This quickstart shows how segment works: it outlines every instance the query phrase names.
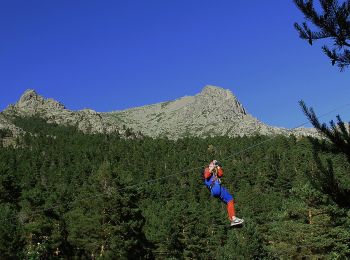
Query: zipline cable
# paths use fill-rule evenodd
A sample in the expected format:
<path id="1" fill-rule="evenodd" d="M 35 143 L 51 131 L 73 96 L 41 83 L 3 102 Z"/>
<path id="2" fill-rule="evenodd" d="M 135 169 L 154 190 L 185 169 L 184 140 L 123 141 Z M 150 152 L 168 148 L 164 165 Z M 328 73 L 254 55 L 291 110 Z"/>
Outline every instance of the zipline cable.
<path id="1" fill-rule="evenodd" d="M 143 185 L 146 184 L 154 183 L 159 181 L 165 179 L 182 174 L 201 169 L 207 165 L 202 166 L 184 170 L 179 172 L 156 178 L 136 184 L 130 185 L 114 190 L 116 192 L 138 187 Z M 272 140 L 276 138 L 281 135 L 274 135 L 274 136 L 250 146 L 239 151 L 234 153 L 227 157 L 222 159 L 221 161 L 225 161 L 233 157 L 243 153 L 259 146 Z M 33 211 L 28 216 L 28 217 L 38 213 L 47 211 L 55 209 L 60 207 L 64 205 L 67 205 L 72 202 L 70 201 L 66 203 L 61 203 L 55 206 L 49 207 L 45 209 L 41 209 Z M 350 102 L 341 106 L 335 108 L 330 111 L 327 112 L 318 116 L 318 118 L 322 118 L 336 111 L 344 109 L 346 107 L 350 106 Z M 87 200 L 100 197 L 101 196 L 105 194 L 96 194 L 98 195 L 88 196 L 81 200 L 87 199 Z M 304 126 L 310 122 L 308 121 L 305 122 L 297 126 L 290 129 L 289 131 L 291 131 L 301 127 Z M 5 218 L 2 220 L 9 220 L 17 218 L 18 216 L 10 218 Z"/>

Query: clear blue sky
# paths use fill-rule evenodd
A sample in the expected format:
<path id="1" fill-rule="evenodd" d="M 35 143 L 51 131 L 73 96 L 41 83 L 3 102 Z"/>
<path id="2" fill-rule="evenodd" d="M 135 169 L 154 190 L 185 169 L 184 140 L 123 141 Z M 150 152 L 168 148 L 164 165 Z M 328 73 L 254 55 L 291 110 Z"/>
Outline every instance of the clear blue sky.
<path id="1" fill-rule="evenodd" d="M 35 89 L 39 94 L 61 101 L 67 108 L 75 110 L 89 108 L 100 112 L 117 110 L 171 100 L 187 95 L 196 95 L 207 84 L 220 86 L 231 90 L 250 113 L 267 124 L 292 128 L 306 120 L 298 105 L 298 100 L 303 99 L 321 114 L 350 101 L 350 69 L 340 73 L 337 67 L 332 67 L 329 60 L 321 51 L 321 43 L 310 46 L 299 38 L 293 26 L 294 21 L 302 21 L 302 16 L 290 0 L 253 1 L 211 0 L 116 0 L 111 1 L 65 0 L 36 1 L 0 0 L 0 91 L 0 110 L 15 102 L 27 88 Z M 338 113 L 348 122 L 350 118 L 350 106 L 323 119 L 328 121 Z"/>

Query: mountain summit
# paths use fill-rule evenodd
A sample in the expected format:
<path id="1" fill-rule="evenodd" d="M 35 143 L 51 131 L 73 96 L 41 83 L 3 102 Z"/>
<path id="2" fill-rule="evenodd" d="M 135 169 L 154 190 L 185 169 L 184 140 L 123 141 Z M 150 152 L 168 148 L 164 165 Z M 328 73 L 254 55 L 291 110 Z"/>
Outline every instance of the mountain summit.
<path id="1" fill-rule="evenodd" d="M 267 135 L 279 134 L 314 135 L 314 131 L 305 129 L 291 130 L 269 126 L 261 122 L 246 112 L 246 110 L 231 91 L 218 87 L 209 85 L 204 87 L 200 93 L 194 96 L 187 96 L 171 101 L 133 108 L 120 111 L 101 113 L 88 109 L 77 111 L 67 110 L 64 105 L 52 99 L 46 99 L 37 94 L 34 90 L 27 90 L 15 105 L 10 105 L 6 110 L 2 112 L 2 116 L 9 116 L 13 115 L 28 116 L 37 115 L 45 119 L 49 122 L 68 125 L 74 125 L 84 132 L 90 132 L 109 133 L 113 132 L 124 133 L 126 129 L 132 129 L 133 133 L 138 133 L 155 138 L 158 137 L 166 137 L 172 139 L 177 139 L 182 137 L 191 136 L 205 137 L 212 136 L 249 136 L 258 134 Z"/>
<path id="2" fill-rule="evenodd" d="M 39 112 L 39 113 L 43 111 L 57 110 L 63 110 L 65 109 L 64 105 L 52 99 L 45 99 L 36 93 L 36 91 L 28 88 L 20 98 L 18 102 L 16 103 L 14 107 L 19 111 L 24 111 L 26 115 L 31 114 L 35 114 Z"/>
<path id="3" fill-rule="evenodd" d="M 175 139 L 186 136 L 199 136 L 199 137 L 228 135 L 229 136 L 239 136 L 259 134 L 282 134 L 288 130 L 268 126 L 259 121 L 255 118 L 247 113 L 245 109 L 231 91 L 218 87 L 209 85 L 203 88 L 201 92 L 194 96 L 188 96 L 172 101 L 130 109 L 108 113 L 109 117 L 116 117 L 129 127 L 146 135 L 153 137 L 164 136 Z"/>
<path id="4" fill-rule="evenodd" d="M 196 95 L 198 99 L 202 99 L 202 101 L 208 101 L 208 105 L 215 107 L 219 108 L 217 109 L 228 108 L 233 109 L 233 112 L 237 114 L 242 114 L 246 115 L 246 111 L 238 100 L 233 94 L 230 90 L 226 90 L 222 88 L 210 85 L 206 85 L 208 86 L 204 87 L 200 94 Z"/>

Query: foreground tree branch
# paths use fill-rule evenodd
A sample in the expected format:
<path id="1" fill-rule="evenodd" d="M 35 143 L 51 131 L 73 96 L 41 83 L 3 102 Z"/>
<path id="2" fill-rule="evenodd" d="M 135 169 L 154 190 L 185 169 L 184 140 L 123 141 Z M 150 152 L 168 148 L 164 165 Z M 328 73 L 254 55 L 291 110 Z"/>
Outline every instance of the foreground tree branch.
<path id="1" fill-rule="evenodd" d="M 329 57 L 333 65 L 337 64 L 342 72 L 350 63 L 350 0 L 343 1 L 343 4 L 336 0 L 319 0 L 321 11 L 317 11 L 313 0 L 293 0 L 295 4 L 298 8 L 305 16 L 306 21 L 300 24 L 295 22 L 294 26 L 299 33 L 299 37 L 308 41 L 311 46 L 315 40 L 330 38 L 333 42 L 333 47 L 331 48 L 326 45 L 322 47 L 323 52 Z M 315 31 L 311 29 L 309 25 L 311 23 L 316 29 Z"/>

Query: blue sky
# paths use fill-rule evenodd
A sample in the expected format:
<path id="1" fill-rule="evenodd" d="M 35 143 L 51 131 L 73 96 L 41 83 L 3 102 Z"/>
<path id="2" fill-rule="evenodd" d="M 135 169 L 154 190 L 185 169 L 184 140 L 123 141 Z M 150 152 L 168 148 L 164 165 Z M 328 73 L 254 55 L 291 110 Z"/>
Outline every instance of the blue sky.
<path id="1" fill-rule="evenodd" d="M 89 108 L 102 112 L 123 109 L 176 99 L 186 95 L 196 95 L 207 84 L 216 85 L 231 90 L 251 114 L 267 124 L 291 128 L 306 121 L 298 105 L 298 100 L 303 99 L 320 114 L 350 102 L 350 69 L 340 73 L 338 67 L 332 67 L 329 60 L 321 51 L 322 42 L 311 46 L 299 39 L 292 23 L 303 18 L 291 0 L 252 1 L 212 0 L 118 0 L 111 1 L 69 0 L 36 1 L 0 0 L 0 91 L 0 110 L 15 102 L 26 89 L 34 89 L 43 96 L 54 98 L 73 110 Z M 322 119 L 327 122 L 339 113 L 346 122 L 350 119 L 349 106 Z"/>

